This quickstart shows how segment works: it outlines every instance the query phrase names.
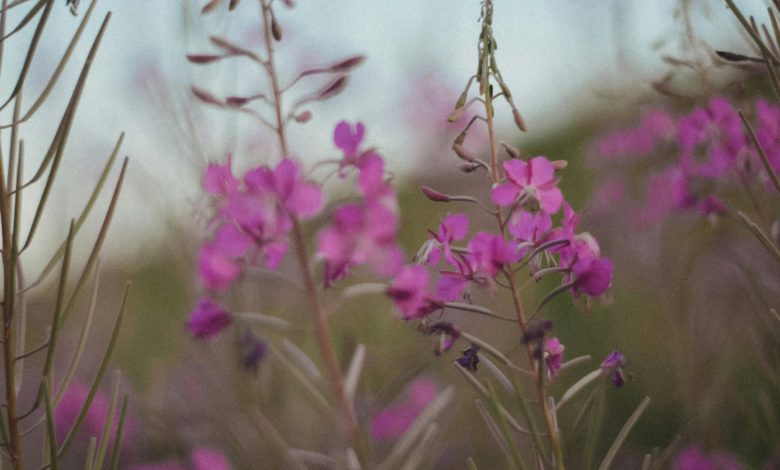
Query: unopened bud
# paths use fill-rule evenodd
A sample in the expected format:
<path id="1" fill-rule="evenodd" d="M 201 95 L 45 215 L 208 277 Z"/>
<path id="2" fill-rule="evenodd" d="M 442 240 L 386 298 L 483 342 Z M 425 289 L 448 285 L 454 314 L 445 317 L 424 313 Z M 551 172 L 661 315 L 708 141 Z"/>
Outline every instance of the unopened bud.
<path id="1" fill-rule="evenodd" d="M 229 5 L 229 11 L 233 11 L 239 4 L 240 0 L 230 0 Z"/>
<path id="2" fill-rule="evenodd" d="M 284 5 L 289 8 L 293 8 L 295 5 L 293 1 L 294 0 L 282 0 Z"/>
<path id="3" fill-rule="evenodd" d="M 552 166 L 557 170 L 561 170 L 565 169 L 568 165 L 568 161 L 564 160 L 556 160 L 551 162 Z"/>
<path id="4" fill-rule="evenodd" d="M 224 106 L 224 103 L 223 103 L 211 93 L 191 85 L 191 90 L 195 97 L 205 103 L 210 104 L 217 106 Z"/>
<path id="5" fill-rule="evenodd" d="M 464 129 L 456 138 L 454 141 L 453 146 L 456 145 L 461 145 L 464 143 L 467 131 L 467 129 Z"/>
<path id="6" fill-rule="evenodd" d="M 282 37 L 282 29 L 281 27 L 275 19 L 276 18 L 272 16 L 271 21 L 271 30 L 273 38 L 277 41 L 281 41 Z"/>
<path id="7" fill-rule="evenodd" d="M 518 149 L 503 142 L 501 142 L 501 144 L 511 159 L 520 159 L 520 153 Z"/>
<path id="8" fill-rule="evenodd" d="M 525 123 L 520 113 L 517 109 L 518 108 L 513 108 L 513 117 L 514 121 L 517 126 L 521 131 L 526 132 L 527 130 Z"/>
<path id="9" fill-rule="evenodd" d="M 458 165 L 459 170 L 460 170 L 465 173 L 470 173 L 474 171 L 480 167 L 479 163 L 473 162 L 465 162 Z"/>
<path id="10" fill-rule="evenodd" d="M 214 55 L 206 54 L 187 54 L 188 61 L 194 64 L 207 64 L 218 60 L 223 58 L 223 56 Z"/>
<path id="11" fill-rule="evenodd" d="M 329 67 L 329 72 L 336 72 L 343 73 L 348 71 L 361 64 L 365 61 L 365 55 L 357 55 L 340 61 L 333 65 Z"/>
<path id="12" fill-rule="evenodd" d="M 346 86 L 347 82 L 347 76 L 340 76 L 328 85 L 318 94 L 317 99 L 320 100 L 325 100 L 330 98 L 338 94 L 343 91 Z"/>
<path id="13" fill-rule="evenodd" d="M 511 105 L 514 107 L 512 100 L 512 96 L 510 91 L 509 89 L 503 81 L 504 80 L 498 80 L 499 85 L 503 94 L 509 103 Z"/>
<path id="14" fill-rule="evenodd" d="M 464 111 L 464 107 L 460 107 L 456 109 L 448 116 L 447 121 L 452 123 L 460 119 L 463 115 Z"/>
<path id="15" fill-rule="evenodd" d="M 477 158 L 469 152 L 463 145 L 455 143 L 452 147 L 453 150 L 459 158 L 468 162 L 474 162 Z"/>
<path id="16" fill-rule="evenodd" d="M 307 110 L 302 112 L 295 116 L 294 115 L 294 120 L 299 123 L 305 123 L 310 121 L 312 117 L 312 115 L 311 111 Z"/>
<path id="17" fill-rule="evenodd" d="M 449 202 L 450 200 L 449 196 L 426 186 L 422 186 L 421 189 L 422 193 L 430 200 L 436 202 Z"/>

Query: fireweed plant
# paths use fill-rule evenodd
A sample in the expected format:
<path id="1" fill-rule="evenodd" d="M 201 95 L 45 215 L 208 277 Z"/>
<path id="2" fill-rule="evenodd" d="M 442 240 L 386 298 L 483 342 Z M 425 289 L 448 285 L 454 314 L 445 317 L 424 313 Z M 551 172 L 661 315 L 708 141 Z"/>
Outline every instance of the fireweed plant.
<path id="1" fill-rule="evenodd" d="M 780 326 L 777 304 L 777 268 L 780 261 L 780 220 L 778 214 L 780 155 L 780 83 L 776 67 L 780 60 L 780 33 L 777 16 L 780 12 L 780 1 L 767 8 L 769 27 L 745 16 L 733 1 L 727 0 L 726 4 L 751 41 L 755 53 L 707 50 L 723 64 L 765 73 L 769 77 L 768 97 L 750 94 L 748 98 L 732 98 L 724 94 L 698 96 L 678 101 L 676 109 L 656 106 L 643 114 L 635 125 L 602 135 L 593 143 L 591 163 L 595 173 L 603 178 L 595 195 L 594 209 L 615 214 L 618 203 L 628 210 L 622 215 L 636 231 L 655 226 L 691 228 L 696 218 L 708 222 L 701 225 L 711 243 L 698 242 L 689 251 L 679 250 L 679 255 L 687 258 L 680 290 L 686 291 L 720 282 L 721 278 L 689 276 L 698 258 L 726 258 L 729 265 L 738 267 L 736 281 L 745 286 L 741 299 L 757 296 L 763 300 L 757 308 L 740 299 L 739 312 L 729 312 L 729 324 L 733 313 L 741 313 L 739 328 L 734 328 L 724 337 L 748 355 L 733 373 L 745 373 L 744 360 L 754 363 L 763 382 L 742 394 L 738 400 L 746 406 L 736 411 L 739 420 L 751 423 L 752 442 L 749 448 L 752 454 L 768 456 L 780 454 L 780 436 L 773 417 L 779 413 L 775 392 L 780 364 L 777 359 L 778 333 Z M 696 444 L 678 454 L 674 468 L 744 468 L 736 460 L 721 451 L 706 455 Z M 694 350 L 701 347 L 694 324 L 679 317 L 696 315 L 682 305 L 674 320 L 679 335 Z M 704 415 L 701 391 L 691 401 L 695 416 Z M 714 358 L 722 362 L 727 354 L 720 348 Z M 775 468 L 776 459 L 763 462 L 765 468 Z M 705 311 L 706 321 L 714 322 L 714 312 Z M 623 181 L 640 181 L 629 188 Z M 705 422 L 694 425 L 701 429 L 709 424 Z M 736 280 L 723 276 L 731 284 Z"/>
<path id="2" fill-rule="evenodd" d="M 65 154 L 69 137 L 90 70 L 111 15 L 105 16 L 84 60 L 62 116 L 50 129 L 52 136 L 44 154 L 32 158 L 25 150 L 25 139 L 35 132 L 28 126 L 41 109 L 46 108 L 63 71 L 77 49 L 82 35 L 92 16 L 97 2 L 91 2 L 78 20 L 78 27 L 69 39 L 59 31 L 50 31 L 49 20 L 54 15 L 68 14 L 62 2 L 51 0 L 28 2 L 3 0 L 0 9 L 0 59 L 3 89 L 11 91 L 0 99 L 0 131 L 3 135 L 0 163 L 0 227 L 2 239 L 2 356 L 4 389 L 0 422 L 0 465 L 9 468 L 53 468 L 86 463 L 86 468 L 118 468 L 120 446 L 112 444 L 122 440 L 128 396 L 120 394 L 120 373 L 115 373 L 110 396 L 99 390 L 115 347 L 128 293 L 125 289 L 107 346 L 92 380 L 83 385 L 74 380 L 93 322 L 98 295 L 99 255 L 118 200 L 127 165 L 125 157 L 96 240 L 92 241 L 88 258 L 79 269 L 72 255 L 78 236 L 106 183 L 119 153 L 123 136 L 119 138 L 80 214 L 58 232 L 68 234 L 50 254 L 43 268 L 31 276 L 24 267 L 35 246 L 35 236 L 44 223 L 57 224 L 56 219 L 45 223 L 44 213 Z M 58 40 L 67 41 L 67 47 L 39 94 L 32 98 L 25 91 L 41 40 L 48 36 L 58 36 Z M 43 294 L 54 271 L 59 273 L 48 328 L 28 328 L 28 320 L 38 313 L 28 311 L 28 300 Z M 93 288 L 75 348 L 70 351 L 58 343 L 59 333 L 81 307 L 80 300 L 91 279 Z M 4 50 L 24 51 L 22 65 L 16 72 L 3 54 Z M 100 417 L 91 409 L 96 397 L 103 398 Z M 34 208 L 31 222 L 23 222 L 23 209 Z M 41 190 L 37 200 L 22 200 L 37 187 Z M 78 18 L 77 1 L 68 1 L 68 9 Z M 35 161 L 32 173 L 24 164 Z"/>
<path id="3" fill-rule="evenodd" d="M 450 195 L 423 186 L 423 195 L 435 202 L 475 204 L 496 220 L 492 230 L 472 230 L 466 213 L 447 213 L 409 264 L 397 241 L 400 213 L 382 154 L 365 143 L 366 128 L 362 123 L 338 122 L 332 138 L 341 158 L 318 163 L 314 169 L 331 168 L 328 178 L 338 178 L 352 188 L 352 196 L 334 205 L 327 205 L 322 182 L 316 182 L 298 160 L 287 137 L 287 126 L 306 123 L 313 117 L 309 107 L 343 91 L 349 73 L 364 60 L 359 55 L 303 71 L 285 81 L 278 73 L 274 45 L 283 39 L 277 6 L 293 7 L 293 1 L 258 0 L 264 49 L 256 52 L 217 35 L 210 38 L 217 52 L 187 55 L 191 63 L 204 66 L 235 58 L 254 64 L 268 82 L 266 88 L 250 96 L 220 96 L 193 85 L 193 96 L 206 104 L 251 116 L 276 136 L 280 158 L 235 174 L 231 154 L 204 169 L 203 186 L 214 206 L 197 262 L 203 293 L 188 318 L 187 327 L 194 337 L 209 341 L 232 325 L 240 329 L 239 351 L 242 363 L 254 369 L 268 353 L 285 364 L 300 359 L 301 349 L 285 339 L 288 355 L 253 331 L 257 326 L 285 323 L 282 319 L 262 313 L 243 313 L 233 294 L 258 267 L 276 271 L 292 256 L 309 307 L 320 356 L 344 432 L 340 448 L 326 454 L 283 447 L 287 464 L 299 468 L 308 463 L 398 468 L 405 463 L 413 468 L 425 461 L 429 444 L 439 432 L 435 421 L 452 399 L 451 388 L 439 393 L 423 381 L 411 386 L 409 401 L 374 417 L 372 436 L 401 436 L 386 456 L 373 456 L 355 411 L 355 389 L 365 357 L 365 346 L 357 347 L 345 375 L 335 352 L 327 315 L 326 294 L 340 288 L 341 299 L 363 293 L 383 293 L 394 302 L 402 320 L 417 322 L 420 332 L 437 338 L 436 354 L 445 354 L 458 344 L 462 354 L 452 363 L 480 396 L 476 403 L 489 431 L 513 468 L 564 468 L 564 430 L 558 425 L 558 411 L 579 401 L 580 394 L 600 380 L 620 388 L 627 378 L 625 357 L 617 350 L 557 398 L 549 387 L 566 370 L 589 359 L 585 356 L 564 362 L 565 345 L 554 334 L 554 324 L 545 317 L 545 307 L 556 296 L 569 295 L 587 305 L 604 294 L 611 285 L 613 267 L 592 235 L 578 230 L 580 215 L 568 204 L 557 183 L 567 162 L 540 156 L 522 159 L 518 150 L 495 139 L 494 112 L 499 99 L 508 104 L 516 127 L 525 131 L 525 123 L 498 68 L 492 27 L 493 3 L 482 1 L 477 73 L 469 79 L 449 119 L 457 122 L 472 105 L 481 106 L 452 144 L 461 170 L 481 178 L 491 189 L 490 203 L 469 195 Z M 528 363 L 520 366 L 486 340 L 472 335 L 448 319 L 448 313 L 457 311 L 479 315 L 490 321 L 515 324 L 517 344 L 526 352 Z M 604 457 L 600 468 L 609 468 L 624 439 L 650 401 L 646 398 L 629 418 Z M 487 160 L 480 159 L 463 146 L 472 126 L 484 126 L 488 136 Z M 525 289 L 551 276 L 561 280 L 532 310 L 525 304 Z M 511 314 L 498 313 L 471 300 L 477 290 L 511 299 Z M 288 91 L 310 76 L 329 77 L 323 86 L 286 105 Z M 357 273 L 366 271 L 382 282 L 344 285 Z M 330 406 L 316 385 L 303 378 L 305 389 Z M 285 437 L 264 417 L 263 426 L 283 445 Z M 203 14 L 219 8 L 224 2 L 214 0 L 203 6 Z M 308 224 L 319 222 L 320 226 L 308 241 Z M 234 10 L 239 2 L 232 0 L 227 7 Z M 580 413 L 584 413 L 592 400 L 586 400 Z"/>

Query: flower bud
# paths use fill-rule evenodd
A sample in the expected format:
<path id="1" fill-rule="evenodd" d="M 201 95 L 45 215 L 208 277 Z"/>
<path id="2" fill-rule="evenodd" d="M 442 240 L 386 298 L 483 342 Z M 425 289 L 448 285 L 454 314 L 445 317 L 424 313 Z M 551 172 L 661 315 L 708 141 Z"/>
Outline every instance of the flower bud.
<path id="1" fill-rule="evenodd" d="M 436 202 L 450 202 L 450 197 L 445 194 L 435 190 L 426 186 L 421 186 L 421 190 L 426 197 L 430 200 Z"/>
<path id="2" fill-rule="evenodd" d="M 561 170 L 565 169 L 568 165 L 568 161 L 564 160 L 556 160 L 551 162 L 552 166 L 557 170 Z"/>
<path id="3" fill-rule="evenodd" d="M 467 131 L 467 129 L 464 129 L 456 138 L 454 141 L 453 146 L 456 145 L 461 145 L 464 143 Z"/>
<path id="4" fill-rule="evenodd" d="M 511 159 L 520 159 L 520 153 L 518 149 L 503 142 L 501 142 L 501 144 Z"/>
<path id="5" fill-rule="evenodd" d="M 223 56 L 206 54 L 187 54 L 188 61 L 194 64 L 207 64 L 219 60 L 223 58 Z"/>
<path id="6" fill-rule="evenodd" d="M 463 116 L 464 112 L 464 107 L 459 107 L 456 109 L 448 116 L 447 121 L 451 123 L 456 121 L 460 119 Z"/>
<path id="7" fill-rule="evenodd" d="M 467 163 L 462 163 L 458 165 L 458 168 L 465 173 L 469 173 L 474 171 L 480 167 L 480 165 L 479 164 L 475 162 L 471 163 L 465 162 Z"/>
<path id="8" fill-rule="evenodd" d="M 307 110 L 304 111 L 294 116 L 294 120 L 299 123 L 305 123 L 310 121 L 312 117 L 312 115 L 311 111 Z"/>
<path id="9" fill-rule="evenodd" d="M 523 119 L 520 113 L 517 109 L 518 108 L 513 108 L 513 117 L 514 121 L 517 126 L 521 131 L 526 132 L 527 128 Z"/>
<path id="10" fill-rule="evenodd" d="M 453 144 L 452 148 L 458 157 L 465 161 L 470 162 L 474 162 L 477 158 L 469 152 L 466 148 L 461 145 L 456 143 L 457 144 Z"/>
<path id="11" fill-rule="evenodd" d="M 271 32 L 273 37 L 276 42 L 281 41 L 282 37 L 282 29 L 281 27 L 275 19 L 276 18 L 272 16 L 271 21 Z"/>

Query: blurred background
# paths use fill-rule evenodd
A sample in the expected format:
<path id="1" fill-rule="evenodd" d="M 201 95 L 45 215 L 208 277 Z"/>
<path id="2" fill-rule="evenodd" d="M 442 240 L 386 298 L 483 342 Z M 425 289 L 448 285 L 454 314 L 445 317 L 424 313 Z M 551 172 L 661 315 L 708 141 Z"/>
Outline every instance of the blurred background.
<path id="1" fill-rule="evenodd" d="M 635 405 L 646 395 L 654 400 L 626 443 L 616 468 L 637 468 L 644 453 L 673 444 L 672 453 L 693 445 L 710 452 L 728 452 L 748 468 L 757 468 L 780 454 L 777 324 L 766 326 L 765 305 L 778 305 L 778 270 L 740 223 L 729 218 L 716 221 L 694 214 L 679 214 L 651 226 L 635 227 L 628 202 L 603 207 L 596 196 L 615 168 L 594 158 L 594 143 L 602 134 L 637 123 L 645 112 L 659 107 L 681 114 L 719 94 L 749 103 L 757 96 L 773 99 L 760 66 L 736 68 L 716 58 L 714 50 L 756 54 L 723 1 L 496 1 L 494 27 L 501 70 L 527 123 L 528 133 L 518 134 L 507 108 L 498 112 L 499 138 L 519 148 L 523 156 L 541 155 L 570 162 L 560 184 L 572 205 L 585 216 L 580 228 L 592 233 L 616 265 L 611 298 L 586 313 L 567 298 L 557 299 L 549 311 L 569 358 L 589 353 L 594 360 L 556 383 L 559 394 L 615 348 L 625 352 L 633 379 L 620 389 L 603 389 L 605 414 L 595 453 L 602 456 Z M 127 183 L 102 256 L 103 278 L 98 311 L 114 312 L 125 279 L 133 282 L 128 314 L 114 365 L 124 372 L 140 442 L 129 453 L 129 462 L 152 462 L 181 457 L 200 445 L 223 449 L 237 468 L 255 468 L 260 455 L 271 469 L 280 456 L 243 415 L 259 405 L 294 447 L 326 448 L 333 436 L 314 425 L 321 412 L 302 400 L 295 381 L 274 361 L 263 362 L 255 374 L 241 369 L 235 359 L 235 336 L 208 343 L 194 341 L 182 326 L 198 295 L 197 251 L 205 235 L 210 208 L 200 180 L 205 165 L 231 152 L 238 170 L 277 158 L 276 142 L 251 118 L 205 106 L 192 97 L 191 84 L 221 95 L 256 93 L 265 87 L 261 74 L 245 61 L 204 67 L 188 63 L 185 54 L 214 52 L 208 36 L 219 35 L 256 50 L 262 46 L 256 2 L 244 0 L 234 13 L 222 8 L 205 17 L 198 13 L 204 1 L 136 2 L 103 0 L 95 9 L 95 19 L 111 10 L 112 18 L 86 88 L 45 223 L 26 268 L 35 273 L 67 232 L 67 221 L 80 210 L 121 132 L 126 133 L 121 154 L 131 156 Z M 368 58 L 351 76 L 347 91 L 327 102 L 311 106 L 313 121 L 291 127 L 292 151 L 307 164 L 341 156 L 332 143 L 332 130 L 338 120 L 362 121 L 368 129 L 366 142 L 385 155 L 399 193 L 403 220 L 402 243 L 411 257 L 448 209 L 420 197 L 419 185 L 488 197 L 487 189 L 459 170 L 449 146 L 462 125 L 445 121 L 475 65 L 479 9 L 477 0 L 299 1 L 293 9 L 277 8 L 285 39 L 277 47 L 282 77 L 358 53 Z M 484 468 L 498 468 L 504 462 L 472 404 L 475 393 L 449 365 L 455 355 L 435 357 L 432 341 L 398 318 L 389 300 L 351 300 L 332 320 L 338 347 L 345 361 L 357 343 L 371 345 L 360 389 L 364 397 L 357 414 L 366 426 L 378 411 L 402 398 L 407 384 L 422 377 L 439 387 L 455 384 L 458 404 L 446 416 L 446 437 L 436 450 L 435 468 L 462 468 L 470 455 Z M 262 331 L 270 342 L 286 337 L 316 356 L 307 311 L 283 279 L 260 273 L 239 292 L 244 306 L 276 314 L 298 326 L 289 332 Z M 56 7 L 31 72 L 30 95 L 44 87 L 80 18 Z M 45 151 L 54 120 L 68 101 L 65 88 L 55 88 L 51 103 L 29 124 L 26 151 L 32 161 Z M 457 318 L 464 328 L 490 337 L 507 353 L 520 357 L 517 335 L 479 318 Z M 21 66 L 30 30 L 5 51 L 8 70 Z M 42 289 L 31 301 L 30 314 L 45 322 L 51 294 Z M 739 1 L 744 12 L 766 22 L 767 1 Z M 88 49 L 79 47 L 61 82 L 73 83 Z M 102 352 L 110 324 L 99 321 L 88 348 Z M 469 134 L 468 148 L 483 155 L 486 136 L 477 129 Z M 628 173 L 624 185 L 642 184 L 653 166 Z M 78 372 L 88 379 L 97 361 L 86 361 Z M 88 225 L 86 241 L 97 233 L 99 214 Z M 100 22 L 94 20 L 83 36 L 92 39 Z M 43 332 L 30 327 L 31 343 L 43 337 Z M 14 81 L 4 76 L 1 91 L 10 90 Z M 84 242 L 76 256 L 85 257 L 91 246 Z M 589 439 L 582 427 L 570 440 Z M 108 203 L 104 196 L 95 209 L 100 215 Z"/>

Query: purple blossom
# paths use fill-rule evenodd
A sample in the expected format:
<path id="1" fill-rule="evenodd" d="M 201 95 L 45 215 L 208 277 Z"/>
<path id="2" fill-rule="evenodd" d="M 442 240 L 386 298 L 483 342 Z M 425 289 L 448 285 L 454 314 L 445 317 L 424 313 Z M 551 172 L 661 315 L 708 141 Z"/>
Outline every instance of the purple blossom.
<path id="1" fill-rule="evenodd" d="M 578 258 L 571 267 L 574 278 L 572 290 L 576 298 L 581 292 L 589 296 L 593 297 L 601 295 L 611 286 L 613 271 L 613 266 L 611 261 L 607 258 L 603 257 L 587 256 L 588 257 Z"/>
<path id="2" fill-rule="evenodd" d="M 543 211 L 539 211 L 532 213 L 522 209 L 514 212 L 508 222 L 508 228 L 510 233 L 519 241 L 529 243 L 532 247 L 545 240 L 552 227 L 552 220 L 549 214 Z"/>
<path id="3" fill-rule="evenodd" d="M 678 138 L 681 150 L 680 163 L 685 172 L 689 174 L 711 178 L 718 178 L 734 167 L 740 154 L 745 151 L 747 142 L 742 127 L 742 122 L 737 113 L 726 99 L 721 97 L 715 97 L 710 100 L 707 108 L 697 108 L 688 115 L 680 119 L 678 126 Z"/>
<path id="4" fill-rule="evenodd" d="M 238 189 L 239 183 L 238 179 L 233 175 L 231 167 L 232 163 L 232 156 L 228 153 L 225 163 L 221 165 L 216 163 L 209 163 L 204 173 L 203 185 L 207 193 L 217 196 L 226 196 L 233 193 Z"/>
<path id="5" fill-rule="evenodd" d="M 200 299 L 197 306 L 191 313 L 186 323 L 187 327 L 192 334 L 199 338 L 206 339 L 211 339 L 231 323 L 232 319 L 230 313 L 225 309 L 211 300 L 205 297 Z"/>
<path id="6" fill-rule="evenodd" d="M 396 439 L 402 436 L 409 428 L 417 417 L 433 400 L 438 393 L 438 388 L 434 382 L 425 378 L 419 378 L 409 385 L 406 392 L 406 399 L 402 402 L 384 409 L 374 416 L 371 423 L 373 439 L 378 441 Z"/>
<path id="7" fill-rule="evenodd" d="M 442 304 L 438 301 L 432 298 L 428 293 L 429 276 L 427 271 L 423 266 L 415 264 L 404 266 L 400 271 L 386 291 L 401 312 L 404 319 L 422 318 L 432 312 L 442 308 Z"/>
<path id="8" fill-rule="evenodd" d="M 428 264 L 433 265 L 438 263 L 441 253 L 443 253 L 445 261 L 451 265 L 456 267 L 460 265 L 459 261 L 452 252 L 452 246 L 453 242 L 465 239 L 468 233 L 469 220 L 467 215 L 463 213 L 448 214 L 442 221 L 435 233 L 431 232 L 432 239 L 434 242 L 426 260 Z"/>
<path id="9" fill-rule="evenodd" d="M 674 120 L 665 110 L 654 110 L 647 113 L 636 127 L 613 132 L 599 139 L 596 145 L 598 156 L 607 159 L 612 160 L 628 156 L 633 157 L 646 157 L 660 144 L 674 136 L 676 130 Z"/>
<path id="10" fill-rule="evenodd" d="M 640 212 L 639 221 L 641 225 L 653 225 L 664 219 L 672 210 L 690 207 L 693 197 L 690 187 L 690 178 L 679 166 L 672 166 L 657 174 L 650 177 L 648 185 L 645 208 Z"/>
<path id="11" fill-rule="evenodd" d="M 492 201 L 500 206 L 508 206 L 514 204 L 520 196 L 525 199 L 535 201 L 542 210 L 550 214 L 557 213 L 564 199 L 555 179 L 555 167 L 548 159 L 542 156 L 538 156 L 527 162 L 520 160 L 507 160 L 503 165 L 506 173 L 507 181 L 494 187 L 492 193 Z"/>
<path id="12" fill-rule="evenodd" d="M 461 337 L 461 331 L 451 322 L 442 321 L 427 325 L 421 325 L 420 328 L 425 335 L 435 334 L 439 335 L 440 340 L 434 351 L 437 356 L 449 350 L 454 345 L 455 341 Z"/>
<path id="13" fill-rule="evenodd" d="M 245 330 L 241 335 L 237 342 L 237 347 L 239 351 L 239 357 L 241 361 L 241 365 L 250 371 L 257 372 L 258 366 L 260 362 L 264 358 L 267 351 L 267 344 L 250 330 Z"/>
<path id="14" fill-rule="evenodd" d="M 365 136 L 365 126 L 359 122 L 353 126 L 345 121 L 340 121 L 336 126 L 334 130 L 334 142 L 336 146 L 344 152 L 344 164 L 349 165 L 357 165 L 358 150 Z"/>
<path id="15" fill-rule="evenodd" d="M 780 170 L 780 108 L 767 103 L 763 98 L 756 101 L 756 110 L 757 126 L 755 130 L 756 136 L 769 161 L 772 168 L 776 171 Z"/>
<path id="16" fill-rule="evenodd" d="M 622 368 L 625 367 L 626 363 L 625 357 L 621 351 L 614 350 L 607 356 L 600 366 L 602 369 L 610 374 L 610 378 L 615 387 L 621 387 L 625 381 L 625 376 Z"/>
<path id="17" fill-rule="evenodd" d="M 462 356 L 455 361 L 464 368 L 476 373 L 478 364 L 480 361 L 478 354 L 480 347 L 473 344 L 471 347 L 463 351 L 462 352 Z"/>
<path id="18" fill-rule="evenodd" d="M 560 369 L 562 364 L 563 356 L 565 350 L 564 346 L 557 337 L 550 337 L 545 340 L 545 350 L 546 354 L 545 356 L 547 368 L 550 377 L 555 377 Z"/>
<path id="19" fill-rule="evenodd" d="M 303 178 L 298 164 L 293 159 L 285 158 L 273 170 L 266 166 L 257 167 L 247 172 L 244 177 L 244 182 L 250 194 L 259 195 L 271 194 L 275 195 L 280 205 L 287 212 L 303 219 L 309 218 L 318 214 L 323 205 L 323 197 L 320 188 L 315 184 L 306 182 Z"/>
<path id="20" fill-rule="evenodd" d="M 672 470 L 740 470 L 744 467 L 730 455 L 724 452 L 717 452 L 706 454 L 697 446 L 691 446 L 679 452 L 672 463 Z"/>
<path id="21" fill-rule="evenodd" d="M 346 276 L 353 266 L 368 264 L 378 276 L 391 276 L 398 272 L 403 263 L 403 254 L 397 243 L 396 238 L 399 222 L 397 214 L 383 204 L 368 201 L 363 203 L 346 204 L 334 212 L 331 225 L 323 229 L 318 236 L 318 253 L 326 262 L 325 283 L 329 285 Z"/>
<path id="22" fill-rule="evenodd" d="M 207 448 L 197 448 L 192 452 L 190 457 L 191 463 L 191 470 L 230 470 L 233 468 L 225 455 L 219 451 Z"/>
<path id="23" fill-rule="evenodd" d="M 224 253 L 216 243 L 208 243 L 200 249 L 199 264 L 199 272 L 201 279 L 208 289 L 215 290 L 223 290 L 229 287 L 235 279 L 239 276 L 241 271 L 239 263 L 232 257 Z"/>

